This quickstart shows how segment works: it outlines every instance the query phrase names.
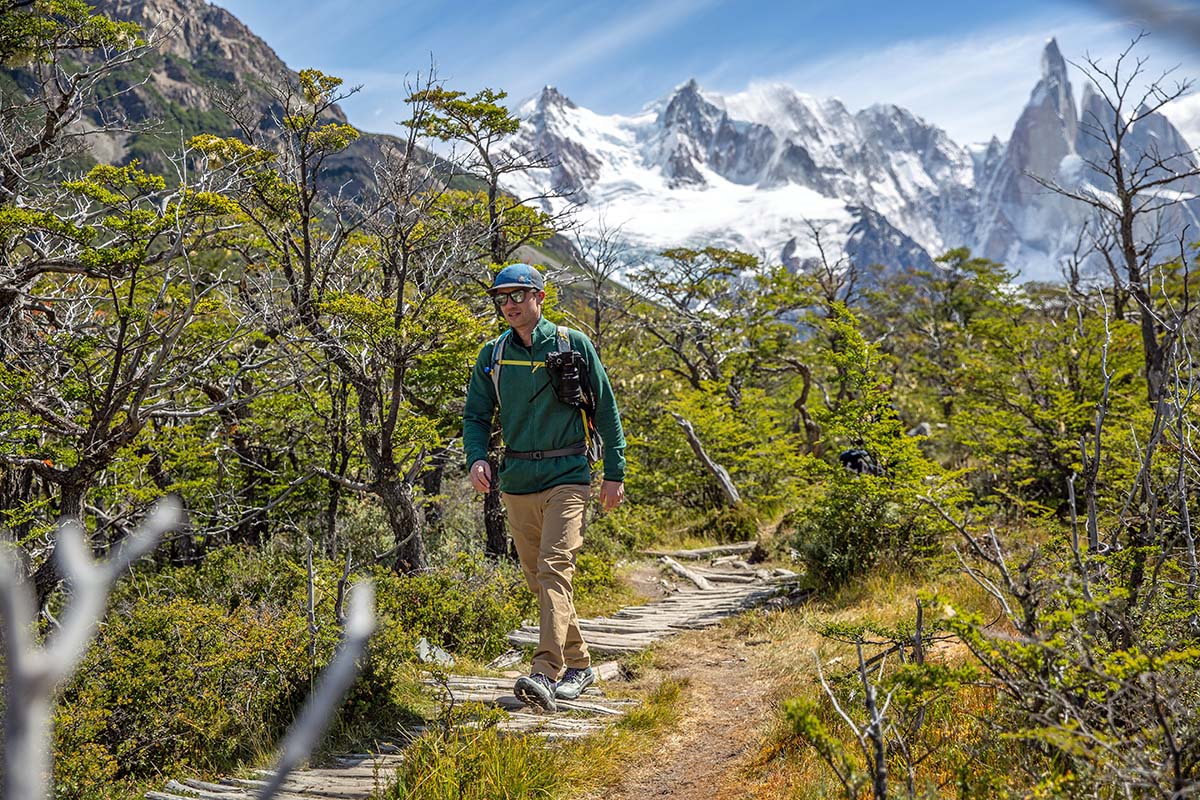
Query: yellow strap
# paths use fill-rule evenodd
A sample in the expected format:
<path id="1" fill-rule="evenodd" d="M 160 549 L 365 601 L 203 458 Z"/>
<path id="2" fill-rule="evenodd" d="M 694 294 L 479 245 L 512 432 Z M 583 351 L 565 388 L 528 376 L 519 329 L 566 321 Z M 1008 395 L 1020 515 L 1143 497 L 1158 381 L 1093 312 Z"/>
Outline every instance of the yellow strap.
<path id="1" fill-rule="evenodd" d="M 540 367 L 544 366 L 544 363 L 539 362 L 503 359 L 497 363 L 501 365 L 509 365 L 532 366 L 532 371 L 536 371 Z"/>
<path id="2" fill-rule="evenodd" d="M 590 450 L 591 444 L 591 438 L 585 410 L 581 408 L 580 409 L 584 432 L 586 445 Z"/>

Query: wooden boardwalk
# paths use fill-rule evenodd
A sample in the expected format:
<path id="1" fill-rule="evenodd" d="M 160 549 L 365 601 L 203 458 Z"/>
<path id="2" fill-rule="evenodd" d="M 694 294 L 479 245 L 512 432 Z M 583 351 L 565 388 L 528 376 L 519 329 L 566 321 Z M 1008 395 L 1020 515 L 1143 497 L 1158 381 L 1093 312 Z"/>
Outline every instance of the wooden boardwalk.
<path id="1" fill-rule="evenodd" d="M 580 627 L 592 653 L 617 655 L 637 652 L 677 632 L 715 626 L 725 618 L 760 605 L 790 588 L 795 575 L 781 569 L 771 573 L 751 568 L 734 555 L 721 557 L 719 548 L 657 555 L 685 582 L 666 598 L 638 606 L 625 608 L 607 617 L 580 620 Z M 559 714 L 534 713 L 512 694 L 513 677 L 450 675 L 442 682 L 431 677 L 426 680 L 432 692 L 455 703 L 480 702 L 508 712 L 498 726 L 503 730 L 540 735 L 552 740 L 571 739 L 599 731 L 638 704 L 633 700 L 608 697 L 603 686 L 620 672 L 615 662 L 599 665 L 600 685 L 591 687 L 576 701 L 558 701 Z M 283 800 L 365 799 L 388 785 L 403 757 L 401 748 L 386 745 L 379 752 L 339 755 L 330 766 L 294 771 L 277 797 Z M 163 791 L 147 792 L 147 800 L 253 800 L 262 780 L 223 778 L 214 784 L 195 780 L 169 781 Z M 508 634 L 514 648 L 537 644 L 538 627 L 527 626 Z M 709 558 L 708 566 L 683 567 L 670 558 Z"/>

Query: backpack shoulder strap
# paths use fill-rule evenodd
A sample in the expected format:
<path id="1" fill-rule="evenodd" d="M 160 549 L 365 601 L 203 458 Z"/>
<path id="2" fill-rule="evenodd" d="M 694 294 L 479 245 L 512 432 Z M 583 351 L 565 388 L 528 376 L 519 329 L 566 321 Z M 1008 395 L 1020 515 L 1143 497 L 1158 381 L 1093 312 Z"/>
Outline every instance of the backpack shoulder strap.
<path id="1" fill-rule="evenodd" d="M 500 371 L 502 364 L 503 355 L 508 337 L 511 333 L 511 329 L 503 333 L 495 340 L 489 372 L 493 385 L 498 406 L 502 405 L 500 397 Z"/>

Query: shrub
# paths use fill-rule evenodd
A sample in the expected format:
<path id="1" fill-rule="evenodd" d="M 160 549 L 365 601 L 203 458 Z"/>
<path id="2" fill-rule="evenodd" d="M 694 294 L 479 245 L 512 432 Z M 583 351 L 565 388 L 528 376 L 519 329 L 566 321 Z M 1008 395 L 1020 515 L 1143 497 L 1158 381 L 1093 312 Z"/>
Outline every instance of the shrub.
<path id="1" fill-rule="evenodd" d="M 831 477 L 822 498 L 806 509 L 791 512 L 781 524 L 794 530 L 792 542 L 809 576 L 817 585 L 827 588 L 840 587 L 857 575 L 865 574 L 877 563 L 880 553 L 889 549 L 899 556 L 910 531 L 896 503 L 891 502 L 879 479 L 871 476 Z"/>
<path id="2" fill-rule="evenodd" d="M 479 556 L 463 555 L 445 569 L 402 577 L 380 569 L 376 574 L 378 607 L 382 627 L 393 627 L 403 632 L 413 641 L 423 637 L 451 652 L 481 659 L 493 657 L 507 649 L 505 635 L 519 624 L 532 608 L 532 597 L 523 589 L 524 583 L 514 565 L 490 562 Z"/>
<path id="3" fill-rule="evenodd" d="M 612 560 L 602 556 L 585 552 L 580 552 L 577 557 L 573 586 L 576 602 L 586 602 L 590 599 L 598 597 L 611 590 L 618 584 L 614 573 Z"/>
<path id="4" fill-rule="evenodd" d="M 666 526 L 667 512 L 652 505 L 627 502 L 613 511 L 602 514 L 588 521 L 584 544 L 584 551 L 599 554 L 614 559 L 647 547 L 660 539 Z"/>
<path id="5" fill-rule="evenodd" d="M 840 373 L 845 399 L 818 415 L 832 457 L 840 446 L 864 450 L 880 474 L 859 474 L 841 467 L 839 463 L 810 462 L 811 498 L 785 518 L 784 526 L 794 529 L 793 543 L 815 584 L 834 589 L 870 569 L 885 554 L 904 564 L 935 553 L 949 526 L 921 500 L 925 494 L 940 495 L 949 506 L 961 493 L 948 473 L 922 453 L 916 438 L 907 436 L 890 400 L 879 347 L 863 339 L 856 319 L 843 308 L 834 308 L 835 314 L 826 323 L 827 330 L 837 344 L 831 356 Z"/>
<path id="6" fill-rule="evenodd" d="M 183 598 L 163 604 L 136 604 L 109 619 L 59 703 L 55 719 L 58 798 L 104 797 L 105 788 L 113 779 L 154 775 L 168 767 L 217 768 L 255 754 L 270 746 L 290 721 L 298 701 L 307 693 L 308 678 L 305 622 L 298 614 L 277 616 L 243 607 L 232 613 Z"/>
<path id="7" fill-rule="evenodd" d="M 307 619 L 307 568 L 284 554 L 231 546 L 214 552 L 203 565 L 147 571 L 118 589 L 106 622 L 56 709 L 56 797 L 89 800 L 131 795 L 131 783 L 173 772 L 226 770 L 272 749 L 307 694 L 315 672 L 329 662 L 340 634 L 333 615 L 342 564 L 320 559 L 315 566 L 318 629 L 315 658 L 310 658 Z M 393 735 L 399 722 L 412 721 L 419 702 L 420 669 L 413 652 L 421 636 L 463 657 L 485 659 L 506 649 L 505 635 L 526 616 L 533 603 L 514 567 L 461 556 L 445 569 L 405 577 L 377 567 L 368 575 L 376 582 L 379 625 L 360 674 L 331 730 L 342 741 L 362 742 L 375 735 Z M 588 568 L 597 583 L 604 580 L 603 562 Z"/>
<path id="8" fill-rule="evenodd" d="M 694 527 L 691 532 L 695 536 L 714 539 L 719 543 L 724 544 L 754 540 L 758 538 L 758 517 L 747 505 L 738 505 L 720 509 Z"/>

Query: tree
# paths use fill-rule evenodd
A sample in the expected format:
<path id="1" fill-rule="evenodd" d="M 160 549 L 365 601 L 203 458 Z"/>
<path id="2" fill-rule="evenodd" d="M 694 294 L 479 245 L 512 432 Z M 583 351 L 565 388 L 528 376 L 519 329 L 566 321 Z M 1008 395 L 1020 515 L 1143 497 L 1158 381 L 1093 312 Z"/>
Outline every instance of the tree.
<path id="1" fill-rule="evenodd" d="M 488 228 L 486 253 L 492 264 L 503 265 L 515 251 L 524 245 L 546 238 L 555 231 L 554 217 L 543 217 L 540 226 L 513 225 L 511 215 L 529 203 L 555 196 L 551 194 L 527 198 L 507 199 L 500 183 L 508 176 L 535 169 L 549 168 L 553 162 L 545 154 L 517 149 L 505 143 L 519 129 L 520 121 L 502 103 L 507 93 L 486 88 L 471 96 L 463 92 L 430 85 L 411 93 L 407 102 L 423 106 L 428 111 L 405 123 L 427 136 L 446 142 L 463 144 L 468 151 L 466 159 L 454 163 L 451 173 L 460 172 L 481 182 L 485 187 L 481 202 Z"/>
<path id="2" fill-rule="evenodd" d="M 430 106 L 414 92 L 408 139 L 388 151 L 375 170 L 377 190 L 352 203 L 326 182 L 328 161 L 359 136 L 352 127 L 328 120 L 328 111 L 344 96 L 339 79 L 314 70 L 302 70 L 297 81 L 275 88 L 282 112 L 276 139 L 246 142 L 209 136 L 195 140 L 213 164 L 220 163 L 239 177 L 236 200 L 244 227 L 237 246 L 247 264 L 262 264 L 257 293 L 298 359 L 315 349 L 350 386 L 356 418 L 353 431 L 366 474 L 356 479 L 319 465 L 312 472 L 349 489 L 378 496 L 393 534 L 390 548 L 382 556 L 404 571 L 425 567 L 425 554 L 414 487 L 424 467 L 426 455 L 442 436 L 437 424 L 446 418 L 446 403 L 464 382 L 470 354 L 482 332 L 459 297 L 473 239 L 432 167 L 420 165 L 417 141 Z"/>
<path id="3" fill-rule="evenodd" d="M 1070 186 L 1051 176 L 1030 176 L 1050 190 L 1088 205 L 1096 214 L 1092 245 L 1109 270 L 1115 297 L 1131 296 L 1141 332 L 1147 399 L 1152 407 L 1163 400 L 1169 383 L 1167 366 L 1183 332 L 1183 326 L 1195 310 L 1186 287 L 1190 280 L 1183 246 L 1186 235 L 1179 216 L 1189 195 L 1183 190 L 1200 178 L 1200 166 L 1193 150 L 1183 142 L 1143 132 L 1164 107 L 1188 93 L 1194 82 L 1185 79 L 1167 87 L 1168 70 L 1141 88 L 1146 59 L 1131 55 L 1145 34 L 1138 35 L 1109 68 L 1096 58 L 1087 58 L 1079 67 L 1092 82 L 1099 101 L 1086 104 L 1079 125 L 1083 143 L 1081 156 L 1091 179 Z M 1174 297 L 1162 292 L 1162 268 L 1178 255 L 1183 269 L 1184 292 Z M 1117 302 L 1118 317 L 1123 305 Z"/>
<path id="4" fill-rule="evenodd" d="M 54 210 L 69 200 L 57 186 L 76 157 L 86 149 L 86 138 L 98 131 L 81 131 L 76 124 L 87 109 L 95 108 L 102 98 L 97 97 L 97 88 L 108 75 L 146 54 L 150 47 L 136 24 L 116 21 L 95 13 L 83 0 L 40 0 L 34 3 L 6 0 L 0 8 L 0 64 L 11 71 L 0 98 L 0 211 L 9 217 L 8 235 L 3 243 L 5 257 L 0 264 L 0 330 L 11 331 L 18 327 L 29 286 L 46 274 L 84 274 L 104 278 L 106 265 L 81 262 L 68 237 L 50 239 L 16 253 L 13 248 L 29 244 L 11 224 L 42 225 L 54 228 Z M 121 127 L 122 120 L 107 120 L 100 129 Z M 66 245 L 65 253 L 54 245 Z M 6 351 L 0 338 L 0 354 Z"/>
<path id="5" fill-rule="evenodd" d="M 23 483 L 24 492 L 6 497 L 5 524 L 43 541 L 48 528 L 38 509 L 48 505 L 58 516 L 82 521 L 86 513 L 100 521 L 112 521 L 131 509 L 118 498 L 113 509 L 87 503 L 88 494 L 116 461 L 135 446 L 148 421 L 174 408 L 174 394 L 183 390 L 192 372 L 219 358 L 223 348 L 243 331 L 236 325 L 217 340 L 186 339 L 185 332 L 205 317 L 225 288 L 220 278 L 200 268 L 190 256 L 212 236 L 231 206 L 209 183 L 211 176 L 199 171 L 180 187 L 168 190 L 164 178 L 147 174 L 133 164 L 125 167 L 97 166 L 81 179 L 65 182 L 63 198 L 72 204 L 55 212 L 29 212 L 16 208 L 1 210 L 11 261 L 40 259 L 54 251 L 58 268 L 26 287 L 18 323 L 4 332 L 6 356 L 0 371 L 0 401 L 3 405 L 0 460 L 6 471 L 28 470 L 32 479 Z M 35 584 L 43 602 L 57 581 L 49 546 L 40 548 Z M 110 538 L 120 538 L 121 526 L 108 525 Z"/>
<path id="6" fill-rule="evenodd" d="M 605 341 L 612 327 L 629 318 L 632 299 L 616 280 L 621 270 L 632 266 L 632 258 L 627 246 L 621 237 L 621 228 L 611 228 L 602 222 L 595 235 L 585 236 L 576 229 L 573 265 L 579 277 L 566 285 L 583 287 L 585 308 L 573 315 L 582 325 L 596 347 L 598 353 L 603 353 Z"/>
<path id="7" fill-rule="evenodd" d="M 630 372 L 638 376 L 621 387 L 631 397 L 625 413 L 631 417 L 630 430 L 647 430 L 645 453 L 631 446 L 631 460 L 645 459 L 642 466 L 652 472 L 645 478 L 659 487 L 675 487 L 676 494 L 661 493 L 663 499 L 692 505 L 719 504 L 729 494 L 712 491 L 727 479 L 717 470 L 706 466 L 713 478 L 700 487 L 692 476 L 669 473 L 696 448 L 684 442 L 669 413 L 677 414 L 692 426 L 692 433 L 709 457 L 700 461 L 722 465 L 746 501 L 768 505 L 778 503 L 796 472 L 795 460 L 802 451 L 791 422 L 797 377 L 804 369 L 794 317 L 809 301 L 797 277 L 782 267 L 761 268 L 752 255 L 716 248 L 696 250 L 682 248 L 665 251 L 663 261 L 632 272 L 631 321 L 611 350 L 614 355 L 630 359 Z"/>
<path id="8" fill-rule="evenodd" d="M 483 269 L 477 270 L 476 280 L 481 288 L 490 287 L 492 274 L 509 260 L 522 246 L 540 243 L 553 234 L 562 215 L 551 215 L 536 211 L 525 204 L 551 198 L 553 194 L 527 198 L 512 198 L 501 189 L 501 181 L 513 174 L 551 166 L 552 162 L 546 155 L 513 148 L 505 143 L 519 128 L 520 120 L 501 104 L 507 94 L 487 87 L 470 97 L 464 92 L 428 85 L 410 94 L 408 101 L 427 110 L 406 123 L 411 129 L 441 141 L 464 145 L 467 151 L 466 159 L 456 162 L 450 173 L 459 172 L 483 184 L 484 190 L 475 196 L 471 205 L 486 223 L 486 244 L 476 258 Z M 499 558 L 508 553 L 505 519 L 496 482 L 485 496 L 484 517 L 486 533 L 485 550 L 490 557 Z M 490 461 L 493 475 L 499 474 L 498 455 L 501 430 L 494 424 Z M 494 316 L 490 306 L 482 313 Z"/>

